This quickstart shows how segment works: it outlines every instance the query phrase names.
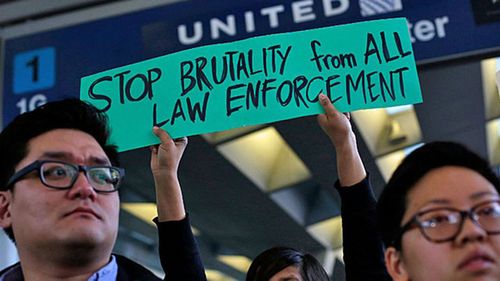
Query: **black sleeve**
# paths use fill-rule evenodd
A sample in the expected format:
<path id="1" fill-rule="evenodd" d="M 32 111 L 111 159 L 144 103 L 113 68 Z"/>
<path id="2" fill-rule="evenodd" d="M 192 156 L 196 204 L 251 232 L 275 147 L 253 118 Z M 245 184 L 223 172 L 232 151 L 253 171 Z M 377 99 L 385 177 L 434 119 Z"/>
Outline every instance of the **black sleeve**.
<path id="1" fill-rule="evenodd" d="M 158 222 L 157 217 L 154 220 L 158 227 L 159 241 L 159 252 L 161 264 L 165 273 L 165 280 L 172 281 L 207 281 L 197 244 L 192 233 L 188 216 L 182 220 L 178 221 Z"/>
<path id="2" fill-rule="evenodd" d="M 343 248 L 346 276 L 346 281 L 388 281 L 392 280 L 386 270 L 384 260 L 384 252 L 383 243 L 377 231 L 376 224 L 376 201 L 367 176 L 364 180 L 350 187 L 341 187 L 339 181 L 336 181 L 335 186 L 339 193 L 341 198 L 341 212 L 343 232 Z"/>

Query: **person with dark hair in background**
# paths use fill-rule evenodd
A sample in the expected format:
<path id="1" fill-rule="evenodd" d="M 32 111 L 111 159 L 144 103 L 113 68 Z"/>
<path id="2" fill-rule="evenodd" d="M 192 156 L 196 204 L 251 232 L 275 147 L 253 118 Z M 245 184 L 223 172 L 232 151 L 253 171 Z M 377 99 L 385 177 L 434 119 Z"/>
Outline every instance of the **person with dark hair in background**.
<path id="1" fill-rule="evenodd" d="M 124 170 L 119 168 L 116 147 L 108 143 L 109 132 L 106 117 L 92 106 L 78 100 L 70 99 L 47 104 L 35 110 L 16 117 L 0 134 L 0 225 L 15 243 L 18 251 L 20 262 L 0 272 L 0 281 L 30 280 L 161 280 L 148 270 L 127 258 L 111 253 L 118 234 L 119 200 L 117 191 L 124 176 Z M 181 191 L 177 176 L 179 162 L 187 143 L 187 139 L 172 140 L 165 131 L 154 127 L 154 132 L 161 141 L 160 145 L 152 147 L 151 164 L 157 194 L 158 216 L 155 221 L 158 227 L 160 242 L 159 247 L 161 263 L 166 275 L 164 280 L 206 280 L 196 244 L 192 235 L 188 218 L 184 210 Z"/>
<path id="2" fill-rule="evenodd" d="M 246 281 L 329 281 L 330 279 L 320 263 L 312 255 L 304 253 L 295 249 L 287 247 L 275 247 L 264 251 L 257 256 L 253 261 L 247 273 Z"/>
<path id="3" fill-rule="evenodd" d="M 486 161 L 462 145 L 451 142 L 433 142 L 420 147 L 406 157 L 393 174 L 381 195 L 377 207 L 380 233 L 387 248 L 385 252 L 386 266 L 393 280 L 411 280 L 415 281 L 436 280 L 451 280 L 455 281 L 468 280 L 500 280 L 500 181 Z"/>

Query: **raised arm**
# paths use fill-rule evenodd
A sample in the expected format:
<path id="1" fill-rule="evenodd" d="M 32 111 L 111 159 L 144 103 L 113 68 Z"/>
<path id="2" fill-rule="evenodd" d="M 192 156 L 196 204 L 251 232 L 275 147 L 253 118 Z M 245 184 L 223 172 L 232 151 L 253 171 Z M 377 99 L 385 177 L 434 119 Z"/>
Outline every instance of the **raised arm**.
<path id="1" fill-rule="evenodd" d="M 160 139 L 161 144 L 151 147 L 151 168 L 155 182 L 158 217 L 158 222 L 171 221 L 177 221 L 185 218 L 186 214 L 183 201 L 181 189 L 177 174 L 180 161 L 188 142 L 187 138 L 173 139 L 163 130 L 157 127 L 153 127 L 153 133 Z"/>
<path id="2" fill-rule="evenodd" d="M 356 138 L 350 123 L 350 114 L 348 113 L 344 114 L 336 110 L 328 98 L 324 94 L 320 94 L 320 102 L 326 113 L 318 115 L 317 119 L 320 126 L 330 139 L 335 149 L 337 157 L 337 166 L 339 179 L 341 186 L 350 186 L 360 182 L 366 177 L 366 172 L 357 149 Z"/>
<path id="3" fill-rule="evenodd" d="M 343 247 L 346 277 L 346 281 L 363 281 L 367 280 L 376 281 L 387 281 L 391 280 L 386 270 L 384 262 L 383 244 L 376 227 L 376 215 L 375 210 L 376 202 L 362 161 L 357 148 L 356 139 L 350 123 L 350 115 L 339 112 L 325 95 L 320 95 L 320 102 L 326 113 L 318 115 L 318 121 L 321 127 L 330 139 L 335 148 L 337 161 L 337 171 L 339 179 L 335 184 L 341 198 L 341 208 L 343 239 Z"/>
<path id="4" fill-rule="evenodd" d="M 163 130 L 157 127 L 153 127 L 153 132 L 162 142 L 158 145 L 151 147 L 151 168 L 154 178 L 156 193 L 158 216 L 155 221 L 158 227 L 159 237 L 159 248 L 160 260 L 165 273 L 165 280 L 174 281 L 184 281 L 188 280 L 197 281 L 207 281 L 196 241 L 194 239 L 188 217 L 185 211 L 180 183 L 179 182 L 177 173 L 181 158 L 188 143 L 187 138 L 173 139 Z"/>

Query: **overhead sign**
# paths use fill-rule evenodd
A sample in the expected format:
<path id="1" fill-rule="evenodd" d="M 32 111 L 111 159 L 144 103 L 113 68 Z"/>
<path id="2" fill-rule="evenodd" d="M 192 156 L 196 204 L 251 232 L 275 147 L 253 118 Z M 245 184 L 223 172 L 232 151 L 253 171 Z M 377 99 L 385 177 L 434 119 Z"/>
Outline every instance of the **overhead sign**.
<path id="1" fill-rule="evenodd" d="M 0 30 L 0 35 L 4 41 L 3 102 L 3 125 L 20 113 L 30 110 L 45 102 L 66 97 L 78 97 L 81 77 L 102 71 L 195 47 L 239 40 L 262 35 L 296 31 L 383 18 L 406 17 L 416 61 L 420 64 L 492 52 L 500 48 L 500 24 L 495 17 L 488 17 L 486 21 L 480 15 L 489 13 L 490 9 L 473 9 L 475 0 L 270 0 L 233 1 L 229 0 L 191 0 L 145 10 L 94 20 L 94 15 L 89 13 L 93 21 L 85 20 L 85 16 L 65 17 L 64 24 L 54 28 L 58 21 L 51 24 L 27 23 L 25 30 L 32 30 L 41 26 L 51 26 L 50 30 L 27 35 L 9 33 L 9 26 Z M 75 22 L 67 23 L 69 19 L 75 19 Z"/>
<path id="2" fill-rule="evenodd" d="M 149 145 L 158 141 L 151 132 L 153 126 L 162 126 L 174 137 L 213 132 L 249 125 L 260 124 L 323 112 L 317 98 L 320 92 L 326 94 L 339 110 L 343 111 L 417 103 L 422 101 L 415 62 L 405 18 L 373 21 L 310 30 L 263 36 L 229 43 L 212 45 L 187 50 L 99 73 L 83 78 L 81 84 L 81 98 L 92 103 L 109 116 L 112 130 L 112 141 L 123 151 Z"/>

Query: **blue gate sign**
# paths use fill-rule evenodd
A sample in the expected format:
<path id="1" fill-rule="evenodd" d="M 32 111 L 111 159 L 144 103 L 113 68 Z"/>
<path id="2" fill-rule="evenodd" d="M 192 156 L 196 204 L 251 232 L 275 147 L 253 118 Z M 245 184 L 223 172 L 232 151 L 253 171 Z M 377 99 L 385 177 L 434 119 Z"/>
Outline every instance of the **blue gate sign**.
<path id="1" fill-rule="evenodd" d="M 47 89 L 53 87 L 55 83 L 55 49 L 52 47 L 47 47 L 16 54 L 14 58 L 13 85 L 13 93 L 17 95 L 37 90 Z"/>

